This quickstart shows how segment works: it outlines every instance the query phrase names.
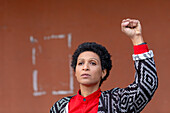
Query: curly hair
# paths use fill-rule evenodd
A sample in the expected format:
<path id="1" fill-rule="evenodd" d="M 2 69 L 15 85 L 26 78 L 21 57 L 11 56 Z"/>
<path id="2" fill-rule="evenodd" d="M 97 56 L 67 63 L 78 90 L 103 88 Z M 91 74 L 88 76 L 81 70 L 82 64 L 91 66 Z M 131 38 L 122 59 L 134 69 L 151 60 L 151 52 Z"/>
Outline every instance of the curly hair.
<path id="1" fill-rule="evenodd" d="M 86 42 L 81 44 L 80 44 L 76 50 L 75 51 L 73 55 L 72 54 L 72 59 L 71 66 L 74 70 L 75 71 L 77 63 L 78 56 L 83 52 L 87 51 L 91 51 L 95 53 L 99 56 L 101 63 L 102 70 L 106 69 L 107 72 L 104 78 L 101 79 L 99 86 L 100 87 L 103 82 L 104 81 L 108 78 L 110 71 L 112 67 L 111 55 L 108 52 L 106 48 L 101 45 L 94 42 Z"/>

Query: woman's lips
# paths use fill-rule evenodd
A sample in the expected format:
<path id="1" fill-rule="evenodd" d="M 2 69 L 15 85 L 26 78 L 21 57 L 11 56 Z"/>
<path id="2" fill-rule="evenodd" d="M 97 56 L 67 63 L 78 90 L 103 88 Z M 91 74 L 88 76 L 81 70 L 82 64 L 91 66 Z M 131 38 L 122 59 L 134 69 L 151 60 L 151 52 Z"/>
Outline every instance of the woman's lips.
<path id="1" fill-rule="evenodd" d="M 91 75 L 87 74 L 83 74 L 80 76 L 85 77 L 89 77 Z"/>

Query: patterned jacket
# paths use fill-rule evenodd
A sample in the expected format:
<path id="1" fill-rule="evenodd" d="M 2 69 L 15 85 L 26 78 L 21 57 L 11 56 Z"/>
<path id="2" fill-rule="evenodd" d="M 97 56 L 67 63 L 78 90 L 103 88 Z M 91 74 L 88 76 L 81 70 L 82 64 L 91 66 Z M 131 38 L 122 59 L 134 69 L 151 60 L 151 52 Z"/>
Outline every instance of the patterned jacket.
<path id="1" fill-rule="evenodd" d="M 136 71 L 135 76 L 135 81 L 127 87 L 125 88 L 113 88 L 113 89 L 101 92 L 101 95 L 99 99 L 98 112 L 99 113 L 139 113 L 146 105 L 151 99 L 152 98 L 154 93 L 158 86 L 158 80 L 155 65 L 153 58 L 153 53 L 150 49 L 150 51 L 142 54 L 134 55 L 133 54 L 133 59 L 135 62 L 135 67 Z M 71 97 L 66 97 L 56 102 L 52 107 L 50 111 L 50 113 L 68 113 L 68 106 L 70 99 L 74 96 L 69 96 Z"/>

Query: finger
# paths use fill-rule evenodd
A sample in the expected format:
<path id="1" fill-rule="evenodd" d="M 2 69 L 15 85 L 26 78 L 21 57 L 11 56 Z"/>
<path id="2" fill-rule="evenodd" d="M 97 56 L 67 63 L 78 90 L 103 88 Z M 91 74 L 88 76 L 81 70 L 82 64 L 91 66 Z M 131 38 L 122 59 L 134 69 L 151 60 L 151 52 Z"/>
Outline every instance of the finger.
<path id="1" fill-rule="evenodd" d="M 137 27 L 137 25 L 138 23 L 134 21 L 132 24 L 133 27 Z"/>
<path id="2" fill-rule="evenodd" d="M 132 21 L 133 25 L 134 26 L 138 27 L 140 24 L 139 20 L 134 20 Z"/>
<path id="3" fill-rule="evenodd" d="M 130 19 L 128 18 L 123 20 L 122 21 L 121 27 L 122 25 L 122 27 L 131 28 L 136 28 L 138 26 L 138 22 L 140 24 L 138 20 L 134 19 Z"/>
<path id="4" fill-rule="evenodd" d="M 138 21 L 133 19 L 130 19 L 132 20 L 128 20 L 130 21 L 128 27 L 133 28 L 137 27 L 138 23 Z"/>
<path id="5" fill-rule="evenodd" d="M 141 26 L 140 22 L 141 21 L 137 20 L 137 28 L 141 30 L 142 29 Z"/>
<path id="6" fill-rule="evenodd" d="M 135 26 L 136 24 L 135 23 L 133 24 L 134 19 L 130 19 L 129 18 L 122 20 L 122 25 L 123 27 L 127 27 L 131 28 Z"/>
<path id="7" fill-rule="evenodd" d="M 132 19 L 128 18 L 125 20 L 129 21 Z"/>
<path id="8" fill-rule="evenodd" d="M 130 22 L 130 21 L 129 17 L 128 19 L 125 19 L 121 22 Z"/>
<path id="9" fill-rule="evenodd" d="M 129 22 L 127 21 L 123 22 L 122 23 L 123 28 L 124 27 L 129 25 Z"/>

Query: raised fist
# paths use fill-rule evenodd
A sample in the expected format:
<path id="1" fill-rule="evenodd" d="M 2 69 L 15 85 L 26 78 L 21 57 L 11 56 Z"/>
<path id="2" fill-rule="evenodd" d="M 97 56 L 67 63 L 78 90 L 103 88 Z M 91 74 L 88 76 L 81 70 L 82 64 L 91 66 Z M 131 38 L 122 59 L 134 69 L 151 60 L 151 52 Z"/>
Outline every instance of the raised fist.
<path id="1" fill-rule="evenodd" d="M 143 39 L 142 34 L 142 30 L 141 25 L 139 21 L 140 20 L 130 19 L 124 19 L 121 24 L 122 33 L 123 31 L 129 38 L 130 36 L 130 38 L 135 46 L 136 45 L 137 45 L 144 42 Z"/>
<path id="2" fill-rule="evenodd" d="M 139 21 L 140 20 L 130 19 L 124 19 L 121 24 L 122 32 L 123 32 L 128 36 L 132 38 L 135 36 L 140 35 L 141 35 L 141 25 Z"/>

